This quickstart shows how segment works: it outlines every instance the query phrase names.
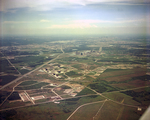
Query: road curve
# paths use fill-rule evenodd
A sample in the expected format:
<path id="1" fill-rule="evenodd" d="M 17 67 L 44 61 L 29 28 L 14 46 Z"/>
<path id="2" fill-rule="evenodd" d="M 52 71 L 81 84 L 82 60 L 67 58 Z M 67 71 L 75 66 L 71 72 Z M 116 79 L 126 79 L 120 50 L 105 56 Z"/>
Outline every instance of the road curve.
<path id="1" fill-rule="evenodd" d="M 99 101 L 88 103 L 82 105 L 77 108 L 67 119 L 68 120 L 77 112 L 75 111 L 78 111 L 81 107 L 92 104 L 103 102 L 105 102 L 105 100 L 103 101 Z"/>

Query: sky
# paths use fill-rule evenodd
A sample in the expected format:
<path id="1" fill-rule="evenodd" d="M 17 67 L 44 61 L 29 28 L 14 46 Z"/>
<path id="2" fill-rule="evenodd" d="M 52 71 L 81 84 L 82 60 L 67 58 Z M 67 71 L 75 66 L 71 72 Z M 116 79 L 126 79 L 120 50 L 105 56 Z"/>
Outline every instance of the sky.
<path id="1" fill-rule="evenodd" d="M 0 0 L 0 36 L 7 35 L 59 35 L 63 34 L 74 35 L 80 34 L 81 35 L 92 34 L 96 34 L 100 35 L 105 34 L 105 35 L 109 34 L 112 35 L 121 34 L 126 35 L 130 34 L 139 35 L 150 35 L 150 0 Z"/>

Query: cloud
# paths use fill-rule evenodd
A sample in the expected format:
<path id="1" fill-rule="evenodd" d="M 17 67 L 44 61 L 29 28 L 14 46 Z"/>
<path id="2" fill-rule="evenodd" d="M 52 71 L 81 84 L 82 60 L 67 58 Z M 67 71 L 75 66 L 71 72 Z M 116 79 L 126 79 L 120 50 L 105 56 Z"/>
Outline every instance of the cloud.
<path id="1" fill-rule="evenodd" d="M 39 21 L 4 21 L 3 24 L 23 24 L 26 23 L 24 24 L 31 23 L 47 23 L 51 21 L 43 19 Z"/>
<path id="2" fill-rule="evenodd" d="M 108 3 L 106 4 L 136 4 L 134 5 L 139 4 L 145 4 L 149 3 L 149 0 L 142 0 L 144 1 L 138 0 L 0 0 L 0 11 L 6 11 L 4 12 L 18 8 L 29 8 L 30 10 L 43 11 L 51 10 L 55 8 L 59 8 L 64 7 L 62 8 L 68 7 L 74 5 L 80 5 L 85 6 L 89 4 Z"/>
<path id="3" fill-rule="evenodd" d="M 136 19 L 117 21 L 113 21 L 99 20 L 95 20 L 90 19 L 86 20 L 76 20 L 70 21 L 68 22 L 72 24 L 56 24 L 52 25 L 49 27 L 46 28 L 50 29 L 48 28 L 59 29 L 74 29 L 78 28 L 82 29 L 87 28 L 98 28 L 96 27 L 101 26 L 101 28 L 104 24 L 104 23 L 108 24 L 109 23 L 112 25 L 110 26 L 117 25 L 116 27 L 121 25 L 125 26 L 124 25 L 126 26 L 127 24 L 125 23 L 132 23 L 130 24 L 134 23 L 133 24 L 141 22 L 146 22 L 146 19 Z"/>
<path id="4" fill-rule="evenodd" d="M 7 24 L 14 24 L 27 23 L 32 23 L 29 21 L 5 21 L 2 23 Z"/>
<path id="5" fill-rule="evenodd" d="M 78 28 L 82 29 L 87 28 L 93 28 L 98 27 L 96 25 L 92 25 L 88 24 L 84 23 L 86 24 L 73 24 L 59 25 L 53 25 L 49 27 L 48 26 L 48 30 L 50 28 L 59 29 L 57 28 L 62 29 L 73 29 Z"/>
<path id="6" fill-rule="evenodd" d="M 43 19 L 41 20 L 39 21 L 41 22 L 51 22 L 48 20 Z"/>
<path id="7" fill-rule="evenodd" d="M 80 24 L 84 23 L 88 24 L 93 23 L 126 23 L 139 22 L 146 21 L 146 19 L 135 19 L 123 20 L 115 21 L 101 20 L 94 20 L 90 19 L 92 20 L 75 20 L 72 22 Z"/>

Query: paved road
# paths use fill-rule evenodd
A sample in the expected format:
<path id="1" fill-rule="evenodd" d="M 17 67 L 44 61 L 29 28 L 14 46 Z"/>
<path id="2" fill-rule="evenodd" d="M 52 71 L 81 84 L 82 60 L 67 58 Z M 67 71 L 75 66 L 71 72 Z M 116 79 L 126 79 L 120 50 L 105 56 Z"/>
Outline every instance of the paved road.
<path id="1" fill-rule="evenodd" d="M 11 95 L 15 90 L 15 87 L 19 85 L 21 83 L 18 83 L 18 84 L 14 86 L 12 91 L 5 99 L 0 105 L 1 107 Z"/>
<path id="2" fill-rule="evenodd" d="M 88 87 L 85 87 L 93 91 L 99 95 L 107 99 L 108 100 L 112 101 L 112 102 L 126 106 L 131 107 L 138 108 L 139 106 L 132 105 L 121 103 L 117 101 L 111 99 L 105 96 L 100 93 L 99 93 L 96 91 Z M 143 87 L 138 87 L 141 88 L 145 88 Z M 146 86 L 144 87 L 148 87 L 150 86 Z M 135 88 L 133 89 L 137 89 L 139 88 Z M 108 93 L 112 93 L 114 92 L 110 92 Z M 143 106 L 142 108 L 144 108 Z M 120 91 L 119 90 L 119 92 L 120 92 Z"/>
<path id="3" fill-rule="evenodd" d="M 20 108 L 33 106 L 38 105 L 49 103 L 57 101 L 60 101 L 69 99 L 82 97 L 94 95 L 98 95 L 96 94 L 90 94 L 88 95 L 83 95 L 74 97 L 64 98 L 57 100 L 53 101 L 49 101 L 37 103 L 28 105 L 21 106 L 9 108 L 1 109 L 0 111 L 4 111 L 9 110 L 16 109 Z"/>
<path id="4" fill-rule="evenodd" d="M 16 79 L 1 87 L 0 90 L 1 90 L 10 85 L 13 84 L 13 83 L 18 81 L 24 77 L 34 72 L 39 69 L 45 65 L 46 65 L 51 62 L 55 60 L 61 55 L 63 54 L 64 53 L 60 54 L 55 58 L 47 62 L 35 69 L 21 76 Z"/>
<path id="5" fill-rule="evenodd" d="M 56 97 L 57 96 L 62 99 L 64 99 L 53 90 L 55 88 L 51 89 L 51 90 L 55 95 L 56 93 Z"/>

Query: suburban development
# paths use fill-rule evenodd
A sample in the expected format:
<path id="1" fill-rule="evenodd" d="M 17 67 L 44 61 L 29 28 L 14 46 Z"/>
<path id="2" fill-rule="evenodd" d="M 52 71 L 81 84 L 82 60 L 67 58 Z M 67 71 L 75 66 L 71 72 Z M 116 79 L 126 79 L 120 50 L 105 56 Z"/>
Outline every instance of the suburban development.
<path id="1" fill-rule="evenodd" d="M 44 120 L 115 120 L 136 120 L 140 118 L 148 107 L 150 103 L 150 65 L 149 61 L 150 49 L 149 39 L 141 37 L 128 36 L 120 36 L 116 37 L 110 36 L 92 37 L 94 38 L 79 36 L 81 37 L 66 37 L 66 41 L 62 36 L 61 38 L 53 37 L 39 37 L 38 39 L 33 37 L 17 37 L 8 37 L 2 38 L 6 41 L 0 48 L 0 62 L 1 66 L 0 73 L 0 112 L 1 118 L 15 120 L 26 120 L 30 119 L 37 120 L 43 119 Z"/>

